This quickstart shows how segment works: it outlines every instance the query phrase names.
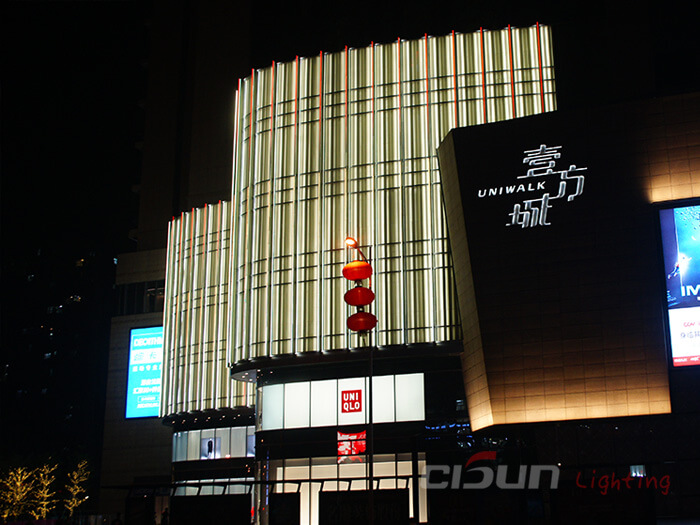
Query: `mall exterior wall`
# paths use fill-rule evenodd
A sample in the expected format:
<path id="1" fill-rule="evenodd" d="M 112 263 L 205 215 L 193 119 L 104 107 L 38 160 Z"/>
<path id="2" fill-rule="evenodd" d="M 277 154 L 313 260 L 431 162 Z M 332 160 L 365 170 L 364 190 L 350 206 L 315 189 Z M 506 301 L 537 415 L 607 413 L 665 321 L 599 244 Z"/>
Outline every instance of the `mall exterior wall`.
<path id="1" fill-rule="evenodd" d="M 462 360 L 471 422 L 474 429 L 502 423 L 515 423 L 667 413 L 671 411 L 664 316 L 666 272 L 661 261 L 657 203 L 700 196 L 700 97 L 695 95 L 603 108 L 593 112 L 540 115 L 482 127 L 454 129 L 440 148 L 440 166 L 465 340 Z"/>
<path id="2" fill-rule="evenodd" d="M 165 367 L 161 416 L 191 410 L 252 405 L 254 392 L 248 383 L 226 381 L 227 366 L 277 357 L 352 348 L 357 342 L 344 324 L 350 309 L 341 301 L 347 286 L 340 271 L 353 256 L 342 243 L 347 235 L 356 237 L 375 268 L 372 286 L 378 296 L 373 310 L 379 321 L 372 344 L 382 347 L 453 341 L 462 339 L 436 153 L 439 143 L 452 128 L 490 123 L 556 109 L 550 27 L 537 26 L 432 37 L 328 53 L 256 70 L 240 82 L 236 98 L 232 201 L 196 209 L 173 219 L 169 230 L 165 317 Z"/>
<path id="3" fill-rule="evenodd" d="M 126 315 L 116 315 L 112 317 L 106 395 L 102 459 L 100 477 L 100 505 L 103 513 L 114 515 L 118 513 L 125 515 L 125 501 L 134 483 L 146 480 L 151 485 L 161 484 L 168 485 L 170 472 L 172 430 L 162 424 L 160 418 L 146 418 L 126 419 L 127 380 L 130 355 L 130 334 L 132 329 L 162 325 L 162 311 Z M 162 281 L 165 271 L 165 250 L 151 250 L 120 255 L 117 268 L 116 283 L 118 287 L 133 284 Z"/>

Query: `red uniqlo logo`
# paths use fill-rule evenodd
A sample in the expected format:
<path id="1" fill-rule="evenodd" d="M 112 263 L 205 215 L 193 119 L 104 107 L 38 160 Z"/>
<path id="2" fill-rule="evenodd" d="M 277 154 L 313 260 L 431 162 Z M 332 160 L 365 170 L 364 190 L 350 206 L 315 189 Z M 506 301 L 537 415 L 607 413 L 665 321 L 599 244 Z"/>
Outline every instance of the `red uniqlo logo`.
<path id="1" fill-rule="evenodd" d="M 341 408 L 341 412 L 343 413 L 360 412 L 362 409 L 362 397 L 361 390 L 351 390 L 347 391 L 341 391 L 341 399 L 342 403 Z"/>

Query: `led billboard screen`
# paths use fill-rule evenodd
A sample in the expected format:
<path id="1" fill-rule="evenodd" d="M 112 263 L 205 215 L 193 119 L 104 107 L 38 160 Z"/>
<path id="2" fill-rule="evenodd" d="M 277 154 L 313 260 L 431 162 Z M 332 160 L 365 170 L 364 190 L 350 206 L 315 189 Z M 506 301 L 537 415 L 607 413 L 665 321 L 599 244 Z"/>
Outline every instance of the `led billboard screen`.
<path id="1" fill-rule="evenodd" d="M 157 417 L 159 412 L 161 388 L 161 378 L 163 343 L 163 326 L 147 328 L 132 329 L 130 336 L 129 358 L 126 405 L 126 418 Z"/>
<path id="2" fill-rule="evenodd" d="M 668 321 L 673 366 L 700 365 L 700 205 L 693 205 L 660 210 L 660 217 L 665 274 Z"/>

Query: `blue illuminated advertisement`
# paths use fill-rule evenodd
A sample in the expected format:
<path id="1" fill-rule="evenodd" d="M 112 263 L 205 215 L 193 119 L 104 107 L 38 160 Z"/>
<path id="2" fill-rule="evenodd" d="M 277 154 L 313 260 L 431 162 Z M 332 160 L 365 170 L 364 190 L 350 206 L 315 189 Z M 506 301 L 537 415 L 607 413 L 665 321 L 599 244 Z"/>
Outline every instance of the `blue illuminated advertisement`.
<path id="1" fill-rule="evenodd" d="M 130 340 L 126 406 L 126 418 L 158 417 L 161 389 L 161 380 L 163 345 L 163 326 L 131 330 Z"/>
<path id="2" fill-rule="evenodd" d="M 664 269 L 666 284 L 666 295 L 668 310 L 668 322 L 671 345 L 671 353 L 674 366 L 700 365 L 700 205 L 660 210 L 660 216 L 664 261 Z"/>

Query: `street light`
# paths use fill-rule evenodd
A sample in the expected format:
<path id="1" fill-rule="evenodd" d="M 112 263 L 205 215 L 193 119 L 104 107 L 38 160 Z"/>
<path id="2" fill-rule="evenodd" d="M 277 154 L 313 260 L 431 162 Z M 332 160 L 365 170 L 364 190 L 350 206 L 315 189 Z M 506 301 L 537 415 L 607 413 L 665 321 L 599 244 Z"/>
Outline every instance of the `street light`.
<path id="1" fill-rule="evenodd" d="M 359 247 L 358 241 L 351 237 L 347 237 L 345 240 L 345 244 L 346 244 L 348 248 L 355 249 L 358 251 L 364 262 L 368 262 L 368 260 L 365 256 L 364 254 Z"/>
<path id="2" fill-rule="evenodd" d="M 357 249 L 362 259 L 361 261 L 354 260 L 345 266 L 342 271 L 344 277 L 355 283 L 355 287 L 347 291 L 344 297 L 346 303 L 357 308 L 357 312 L 350 316 L 347 321 L 348 328 L 352 331 L 357 332 L 359 336 L 368 335 L 369 357 L 369 380 L 367 396 L 369 425 L 368 438 L 368 454 L 369 508 L 369 523 L 374 525 L 374 496 L 373 435 L 373 400 L 372 396 L 373 370 L 373 349 L 371 337 L 371 330 L 377 325 L 377 318 L 371 313 L 365 311 L 365 307 L 370 305 L 375 300 L 375 295 L 371 288 L 372 266 L 360 248 L 357 240 L 351 237 L 347 237 L 344 242 L 349 249 Z M 366 278 L 369 283 L 368 289 L 361 285 Z"/>

